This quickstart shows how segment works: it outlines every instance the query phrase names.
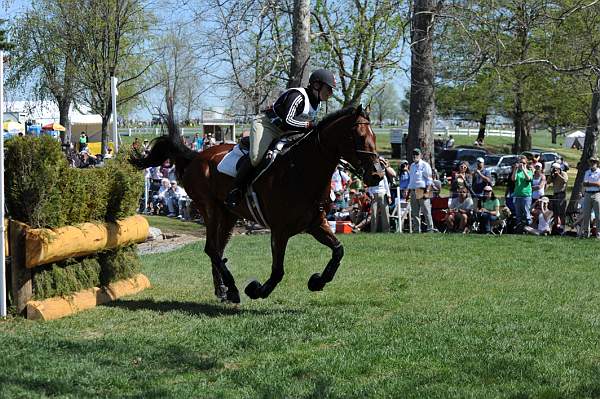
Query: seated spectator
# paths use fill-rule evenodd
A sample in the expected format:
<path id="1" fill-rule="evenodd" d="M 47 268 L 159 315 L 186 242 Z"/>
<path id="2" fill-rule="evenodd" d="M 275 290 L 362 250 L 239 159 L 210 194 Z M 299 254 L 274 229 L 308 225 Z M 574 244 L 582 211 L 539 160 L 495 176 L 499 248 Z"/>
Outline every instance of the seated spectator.
<path id="1" fill-rule="evenodd" d="M 82 152 L 81 150 L 79 157 L 80 161 L 79 166 L 81 168 L 88 168 L 95 167 L 97 163 L 97 161 L 95 157 L 89 154 L 87 150 L 83 150 Z"/>
<path id="2" fill-rule="evenodd" d="M 480 209 L 479 207 L 477 215 L 479 222 L 479 229 L 480 233 L 485 234 L 491 233 L 492 226 L 494 221 L 498 220 L 500 213 L 500 208 L 499 200 L 495 196 L 492 187 L 488 185 L 484 187 L 483 192 L 484 197 L 481 202 Z"/>
<path id="3" fill-rule="evenodd" d="M 362 231 L 370 231 L 371 217 L 370 212 L 370 208 L 365 211 L 359 208 L 360 207 L 356 204 L 352 206 L 350 214 L 350 219 L 352 223 L 352 228 L 354 233 Z"/>
<path id="4" fill-rule="evenodd" d="M 349 213 L 347 209 L 348 208 L 348 204 L 344 198 L 343 194 L 340 190 L 335 193 L 335 199 L 332 203 L 331 208 L 327 216 L 327 220 L 331 221 L 340 220 L 345 220 L 346 217 L 349 217 Z"/>
<path id="5" fill-rule="evenodd" d="M 178 210 L 177 208 L 179 204 L 179 199 L 184 195 L 188 196 L 184 189 L 178 186 L 176 181 L 172 180 L 170 183 L 170 187 L 165 196 L 168 209 L 168 217 L 173 217 L 177 216 Z"/>
<path id="6" fill-rule="evenodd" d="M 528 234 L 537 235 L 546 235 L 550 234 L 552 226 L 553 218 L 553 212 L 548 208 L 549 202 L 549 198 L 544 196 L 537 201 L 532 212 L 532 221 L 531 225 L 524 227 L 524 233 Z"/>
<path id="7" fill-rule="evenodd" d="M 167 196 L 170 189 L 170 181 L 166 178 L 162 178 L 161 181 L 160 186 L 157 193 L 153 195 L 152 206 L 151 212 L 158 215 L 162 213 L 163 210 L 168 209 L 167 202 Z"/>
<path id="8" fill-rule="evenodd" d="M 192 201 L 187 194 L 183 187 L 179 187 L 180 193 L 178 200 L 177 206 L 178 210 L 178 218 L 184 220 L 189 220 L 191 213 L 191 203 Z"/>
<path id="9" fill-rule="evenodd" d="M 112 148 L 108 147 L 106 151 L 106 153 L 104 157 L 104 159 L 112 159 L 113 157 Z"/>
<path id="10" fill-rule="evenodd" d="M 466 187 L 460 189 L 458 193 L 458 197 L 451 200 L 447 214 L 445 219 L 447 231 L 459 231 L 464 233 L 468 233 L 468 224 L 471 218 L 473 207 L 473 202 Z"/>

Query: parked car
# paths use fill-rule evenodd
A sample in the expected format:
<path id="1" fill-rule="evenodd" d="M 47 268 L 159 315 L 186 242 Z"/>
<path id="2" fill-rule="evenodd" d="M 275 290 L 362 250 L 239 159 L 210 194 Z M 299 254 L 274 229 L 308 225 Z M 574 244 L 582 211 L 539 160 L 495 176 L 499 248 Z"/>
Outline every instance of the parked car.
<path id="1" fill-rule="evenodd" d="M 512 169 L 512 165 L 518 161 L 518 156 L 514 155 L 491 154 L 484 157 L 485 163 L 485 167 L 484 169 L 490 172 L 492 177 L 496 184 L 499 184 L 507 181 L 510 177 Z"/>
<path id="2" fill-rule="evenodd" d="M 543 165 L 543 170 L 545 175 L 549 177 L 551 169 L 551 164 L 558 161 L 560 157 L 559 153 L 553 152 L 542 152 L 535 150 L 525 151 L 520 154 L 525 155 L 528 159 L 532 160 L 535 154 L 540 156 L 539 160 Z"/>
<path id="3" fill-rule="evenodd" d="M 478 157 L 484 157 L 488 154 L 485 150 L 468 148 L 458 148 L 454 149 L 448 149 L 441 151 L 435 159 L 435 166 L 440 176 L 444 175 L 451 175 L 452 171 L 463 161 L 473 164 Z"/>

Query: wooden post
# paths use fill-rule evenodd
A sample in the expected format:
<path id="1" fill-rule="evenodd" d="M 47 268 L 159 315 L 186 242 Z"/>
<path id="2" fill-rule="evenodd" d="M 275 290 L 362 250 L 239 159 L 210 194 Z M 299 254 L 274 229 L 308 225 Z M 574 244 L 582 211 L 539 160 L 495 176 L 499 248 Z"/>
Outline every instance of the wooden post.
<path id="1" fill-rule="evenodd" d="M 11 262 L 11 284 L 13 301 L 18 313 L 25 315 L 27 302 L 32 298 L 33 293 L 32 288 L 32 270 L 25 268 L 25 230 L 27 226 L 19 222 L 11 221 L 9 229 Z"/>

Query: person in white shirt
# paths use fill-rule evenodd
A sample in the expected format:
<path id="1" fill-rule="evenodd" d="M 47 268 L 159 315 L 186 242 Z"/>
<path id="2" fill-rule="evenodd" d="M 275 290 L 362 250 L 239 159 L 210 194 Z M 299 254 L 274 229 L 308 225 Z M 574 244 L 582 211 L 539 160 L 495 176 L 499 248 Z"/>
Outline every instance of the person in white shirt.
<path id="1" fill-rule="evenodd" d="M 179 206 L 179 201 L 182 196 L 187 195 L 183 188 L 179 187 L 176 181 L 170 181 L 170 187 L 165 196 L 169 214 L 166 216 L 173 217 L 177 216 L 175 211 L 177 206 Z"/>
<path id="2" fill-rule="evenodd" d="M 338 165 L 332 176 L 331 183 L 333 192 L 344 192 L 346 185 L 351 181 L 350 176 L 346 173 L 341 165 Z"/>
<path id="3" fill-rule="evenodd" d="M 589 159 L 590 168 L 585 172 L 583 184 L 585 193 L 584 194 L 583 211 L 582 213 L 583 219 L 582 223 L 581 236 L 587 238 L 590 233 L 590 226 L 592 210 L 593 210 L 596 217 L 596 232 L 595 237 L 600 239 L 600 217 L 597 216 L 600 215 L 600 168 L 598 168 L 600 161 L 595 155 Z"/>
<path id="4" fill-rule="evenodd" d="M 377 186 L 370 186 L 367 190 L 371 198 L 371 232 L 377 232 L 378 228 L 382 232 L 387 233 L 390 229 L 388 204 L 391 203 L 391 195 L 387 178 L 385 174 Z"/>
<path id="5" fill-rule="evenodd" d="M 414 233 L 419 233 L 421 224 L 421 212 L 425 218 L 427 228 L 427 232 L 433 231 L 433 222 L 431 212 L 431 204 L 430 197 L 432 182 L 432 170 L 430 165 L 425 161 L 421 159 L 421 149 L 415 148 L 412 152 L 413 162 L 410 166 L 409 173 L 409 183 L 408 185 L 411 209 L 412 221 L 412 228 Z"/>

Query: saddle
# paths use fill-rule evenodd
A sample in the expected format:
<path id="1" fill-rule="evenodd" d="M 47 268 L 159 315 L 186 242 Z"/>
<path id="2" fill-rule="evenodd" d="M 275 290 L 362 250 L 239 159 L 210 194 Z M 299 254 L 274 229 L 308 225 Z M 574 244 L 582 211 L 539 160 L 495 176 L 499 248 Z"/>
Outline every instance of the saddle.
<path id="1" fill-rule="evenodd" d="M 286 153 L 308 135 L 302 132 L 291 132 L 283 136 L 278 140 L 274 141 L 269 147 L 263 159 L 253 172 L 253 176 L 250 180 L 252 184 L 267 170 L 272 166 L 277 158 Z M 249 137 L 242 137 L 239 143 L 232 148 L 225 156 L 217 166 L 217 170 L 232 177 L 235 177 L 244 157 L 249 157 L 250 143 Z"/>

